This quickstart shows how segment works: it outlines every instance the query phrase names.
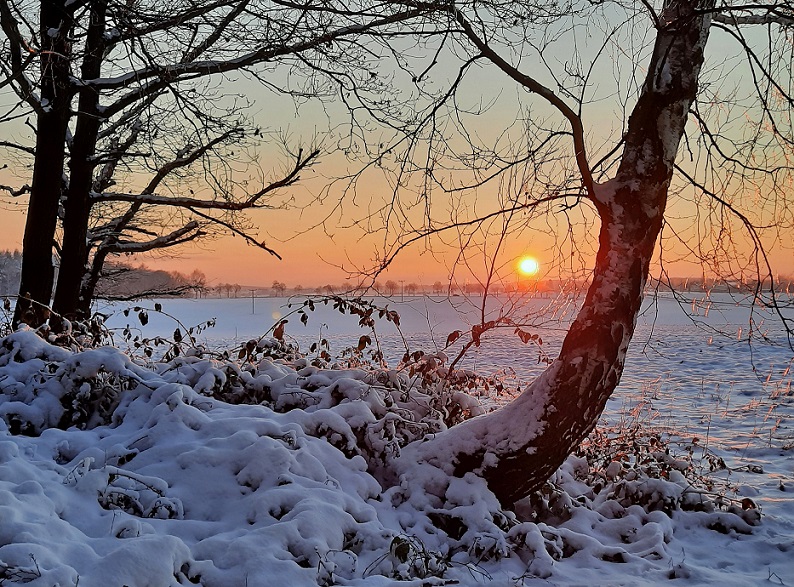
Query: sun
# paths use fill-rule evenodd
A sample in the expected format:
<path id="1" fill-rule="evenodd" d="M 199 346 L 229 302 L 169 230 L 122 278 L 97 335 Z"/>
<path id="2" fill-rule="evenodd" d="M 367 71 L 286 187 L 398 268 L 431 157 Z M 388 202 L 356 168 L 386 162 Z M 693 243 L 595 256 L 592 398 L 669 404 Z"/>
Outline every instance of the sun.
<path id="1" fill-rule="evenodd" d="M 522 257 L 518 264 L 518 271 L 522 274 L 526 276 L 531 276 L 537 274 L 540 268 L 539 262 L 535 258 L 531 257 Z"/>

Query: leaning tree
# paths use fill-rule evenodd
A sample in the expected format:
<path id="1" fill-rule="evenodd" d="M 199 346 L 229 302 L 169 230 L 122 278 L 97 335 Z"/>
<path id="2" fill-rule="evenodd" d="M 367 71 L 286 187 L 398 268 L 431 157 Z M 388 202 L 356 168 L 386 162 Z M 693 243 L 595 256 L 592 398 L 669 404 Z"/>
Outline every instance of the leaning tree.
<path id="1" fill-rule="evenodd" d="M 519 238 L 507 225 L 526 227 L 525 218 L 556 214 L 568 222 L 575 210 L 585 208 L 596 218 L 597 249 L 586 295 L 556 359 L 518 398 L 503 408 L 405 448 L 392 474 L 397 475 L 419 465 L 457 478 L 471 472 L 483 477 L 502 503 L 508 506 L 540 486 L 593 428 L 620 379 L 662 232 L 686 246 L 684 254 L 716 270 L 728 258 L 733 271 L 756 277 L 756 298 L 775 308 L 775 278 L 764 245 L 789 246 L 792 227 L 791 189 L 794 149 L 791 64 L 794 15 L 789 4 L 670 0 L 642 3 L 554 1 L 512 2 L 480 1 L 404 3 L 432 8 L 435 35 L 423 45 L 425 58 L 404 57 L 401 69 L 427 100 L 407 125 L 393 124 L 392 141 L 380 141 L 374 161 L 390 173 L 394 190 L 378 214 L 396 227 L 379 260 L 376 275 L 407 245 L 451 232 L 476 236 L 470 229 L 502 218 L 499 239 Z M 519 112 L 498 133 L 476 121 L 491 111 L 481 96 L 492 86 L 518 89 L 514 102 Z M 496 182 L 502 195 L 490 212 L 484 194 Z M 778 310 L 778 317 L 791 334 L 791 318 Z M 680 215 L 697 228 L 681 229 Z M 751 248 L 741 249 L 742 231 Z"/>
<path id="2" fill-rule="evenodd" d="M 320 156 L 317 148 L 287 148 L 283 170 L 251 172 L 256 155 L 247 149 L 278 137 L 278 121 L 268 120 L 264 130 L 246 118 L 247 99 L 227 86 L 244 78 L 275 95 L 299 98 L 335 96 L 336 88 L 328 73 L 352 80 L 360 93 L 381 92 L 382 82 L 363 65 L 370 59 L 363 38 L 385 35 L 394 24 L 422 14 L 428 9 L 397 5 L 355 6 L 334 2 L 304 3 L 258 0 L 205 0 L 170 3 L 103 0 L 20 2 L 1 0 L 0 88 L 6 97 L 0 118 L 11 140 L 3 140 L 0 147 L 15 163 L 22 185 L 0 187 L 10 197 L 28 196 L 21 283 L 14 321 L 38 326 L 46 321 L 53 292 L 54 257 L 59 258 L 51 325 L 58 329 L 61 317 L 86 317 L 99 275 L 108 256 L 156 250 L 199 239 L 211 232 L 234 233 L 256 247 L 276 253 L 255 237 L 252 224 L 241 212 L 285 204 L 277 196 Z"/>
<path id="3" fill-rule="evenodd" d="M 368 3 L 296 2 L 189 2 L 165 9 L 147 2 L 41 2 L 35 19 L 21 11 L 28 6 L 0 0 L 8 62 L 3 62 L 4 86 L 12 87 L 20 101 L 3 115 L 9 120 L 28 108 L 36 117 L 36 146 L 2 144 L 34 159 L 21 292 L 44 306 L 51 292 L 53 243 L 62 210 L 61 276 L 68 259 L 83 277 L 91 270 L 84 251 L 88 246 L 120 248 L 122 231 L 175 242 L 186 240 L 214 210 L 229 211 L 287 184 L 315 155 L 298 152 L 286 173 L 235 200 L 233 190 L 212 192 L 209 209 L 173 182 L 169 197 L 158 178 L 181 173 L 220 145 L 234 146 L 242 132 L 233 102 L 218 100 L 211 106 L 232 109 L 232 118 L 204 111 L 202 81 L 244 70 L 269 88 L 302 96 L 338 97 L 349 115 L 345 153 L 367 158 L 364 170 L 341 178 L 349 191 L 372 169 L 388 173 L 392 189 L 382 207 L 367 201 L 367 208 L 399 233 L 379 258 L 381 270 L 409 243 L 503 218 L 501 241 L 516 237 L 510 227 L 546 213 L 567 221 L 582 208 L 598 219 L 597 250 L 587 295 L 555 361 L 511 405 L 405 448 L 393 473 L 418 465 L 449 475 L 480 474 L 506 506 L 537 488 L 592 429 L 620 379 L 654 255 L 665 229 L 702 260 L 718 262 L 739 237 L 728 230 L 734 217 L 756 247 L 738 268 L 753 270 L 769 304 L 774 304 L 774 278 L 763 251 L 765 225 L 790 235 L 792 223 L 788 192 L 792 176 L 791 6 L 785 4 L 671 0 L 638 3 L 539 0 L 527 2 L 488 0 Z M 516 115 L 483 129 L 475 121 L 495 109 L 476 95 L 494 87 L 515 89 Z M 135 218 L 170 200 L 178 223 L 159 235 Z M 137 189 L 120 189 L 114 174 L 147 160 L 150 182 Z M 708 231 L 693 235 L 677 230 L 675 200 L 689 200 L 685 214 Z M 56 292 L 55 311 L 76 311 L 74 285 L 66 296 Z M 499 206 L 488 212 L 482 197 L 494 182 L 501 187 Z M 180 124 L 176 142 L 157 137 L 158 127 Z M 717 83 L 734 69 L 746 73 L 732 88 Z M 728 40 L 739 46 L 740 66 L 724 57 Z M 86 212 L 111 206 L 89 232 Z M 405 90 L 399 99 L 377 91 L 387 87 Z M 453 201 L 452 212 L 438 219 L 446 201 Z M 617 104 L 617 110 L 604 112 L 604 103 Z"/>

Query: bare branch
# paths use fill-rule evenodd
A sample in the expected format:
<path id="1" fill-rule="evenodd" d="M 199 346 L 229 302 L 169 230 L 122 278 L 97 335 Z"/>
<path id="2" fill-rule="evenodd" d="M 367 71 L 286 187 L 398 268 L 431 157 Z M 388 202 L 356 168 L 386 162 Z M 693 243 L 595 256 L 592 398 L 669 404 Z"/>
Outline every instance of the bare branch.
<path id="1" fill-rule="evenodd" d="M 191 241 L 204 235 L 198 222 L 192 221 L 184 226 L 165 235 L 143 242 L 117 242 L 98 245 L 104 252 L 111 253 L 139 253 L 172 246 L 177 244 Z"/>
<path id="2" fill-rule="evenodd" d="M 100 292 L 95 295 L 95 299 L 113 302 L 122 302 L 133 301 L 145 298 L 182 297 L 184 294 L 196 291 L 196 286 L 187 284 L 164 289 L 150 289 L 126 295 L 121 295 L 109 294 Z"/>
<path id="3" fill-rule="evenodd" d="M 118 77 L 76 81 L 77 87 L 92 87 L 98 90 L 117 89 L 128 87 L 138 84 L 143 84 L 111 105 L 102 109 L 103 116 L 109 117 L 144 97 L 167 87 L 176 79 L 187 80 L 205 76 L 240 70 L 262 62 L 273 61 L 285 56 L 296 55 L 324 46 L 346 36 L 360 35 L 387 25 L 405 21 L 427 13 L 427 8 L 408 10 L 360 24 L 343 27 L 315 36 L 308 40 L 294 44 L 282 44 L 273 48 L 261 48 L 236 58 L 223 61 L 208 61 L 179 63 L 167 66 L 154 66 L 129 72 Z"/>
<path id="4" fill-rule="evenodd" d="M 175 169 L 188 164 L 197 158 L 195 151 L 189 156 L 173 162 L 167 166 L 168 170 L 164 167 L 158 173 L 157 179 L 152 181 L 144 192 L 140 194 L 106 193 L 94 195 L 93 200 L 97 202 L 103 202 L 120 201 L 154 205 L 161 205 L 193 209 L 205 209 L 231 211 L 239 211 L 254 208 L 267 208 L 267 204 L 261 204 L 260 200 L 266 195 L 278 189 L 292 185 L 300 179 L 299 173 L 313 162 L 320 155 L 318 150 L 312 151 L 308 156 L 304 157 L 302 148 L 297 155 L 294 168 L 283 178 L 273 182 L 241 201 L 217 200 L 204 200 L 196 198 L 161 196 L 147 191 L 161 181 L 163 177 Z"/>
<path id="5" fill-rule="evenodd" d="M 235 235 L 242 237 L 244 241 L 251 245 L 263 250 L 280 260 L 283 258 L 274 250 L 269 247 L 263 242 L 258 241 L 254 238 L 229 222 L 219 218 L 213 217 L 197 210 L 190 210 L 195 214 L 213 224 L 221 226 L 229 230 Z"/>
<path id="6" fill-rule="evenodd" d="M 235 21 L 246 8 L 251 0 L 241 0 L 217 25 L 211 34 L 199 45 L 189 52 L 183 57 L 182 62 L 193 62 L 206 50 L 218 41 L 231 23 Z"/>
<path id="7" fill-rule="evenodd" d="M 512 79 L 527 89 L 543 98 L 566 118 L 571 127 L 576 160 L 585 187 L 590 197 L 594 198 L 594 182 L 587 158 L 582 120 L 564 101 L 551 90 L 530 76 L 525 74 L 509 63 L 497 53 L 479 36 L 461 11 L 455 8 L 449 8 L 450 12 L 461 26 L 467 38 L 476 46 L 479 51 Z"/>
<path id="8" fill-rule="evenodd" d="M 0 85 L 0 89 L 10 83 L 19 96 L 38 112 L 42 108 L 30 82 L 24 72 L 32 62 L 36 52 L 30 48 L 25 41 L 17 26 L 17 20 L 12 14 L 10 5 L 7 0 L 0 0 L 0 19 L 3 31 L 10 45 L 11 74 Z M 27 55 L 24 62 L 22 58 L 23 53 Z"/>
<path id="9" fill-rule="evenodd" d="M 0 141 L 0 147 L 4 147 L 14 149 L 22 152 L 28 155 L 35 156 L 35 150 L 34 148 L 7 141 Z"/>
<path id="10" fill-rule="evenodd" d="M 579 195 L 563 194 L 555 194 L 550 196 L 538 198 L 526 203 L 505 207 L 490 213 L 463 221 L 452 222 L 441 226 L 419 230 L 413 235 L 399 243 L 379 262 L 377 267 L 370 277 L 376 277 L 385 271 L 402 251 L 410 246 L 431 236 L 469 226 L 479 225 L 491 219 L 501 216 L 510 215 L 518 211 L 534 208 L 543 204 L 571 198 L 579 198 Z"/>
<path id="11" fill-rule="evenodd" d="M 27 183 L 17 189 L 13 187 L 0 184 L 0 190 L 8 192 L 11 197 L 18 197 L 30 193 L 30 187 Z"/>

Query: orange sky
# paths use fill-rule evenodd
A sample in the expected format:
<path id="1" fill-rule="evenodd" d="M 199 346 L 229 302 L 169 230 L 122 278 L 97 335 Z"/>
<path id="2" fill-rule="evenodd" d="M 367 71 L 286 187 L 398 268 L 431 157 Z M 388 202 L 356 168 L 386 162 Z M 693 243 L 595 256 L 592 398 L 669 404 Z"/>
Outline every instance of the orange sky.
<path id="1" fill-rule="evenodd" d="M 325 214 L 328 208 L 311 207 L 301 215 L 297 211 L 265 210 L 253 213 L 252 220 L 263 229 L 259 236 L 283 256 L 281 261 L 244 243 L 240 238 L 221 238 L 201 245 L 182 247 L 175 258 L 142 257 L 129 260 L 153 267 L 190 273 L 193 269 L 201 269 L 215 285 L 223 282 L 268 286 L 276 279 L 292 287 L 342 283 L 347 275 L 339 266 L 352 270 L 370 267 L 383 237 L 363 234 L 361 230 L 341 230 L 337 225 L 365 215 L 368 202 L 363 189 L 358 199 L 359 207 L 347 206 L 343 220 L 335 219 L 326 224 L 326 230 L 316 228 L 291 240 L 279 242 L 310 226 Z M 437 255 L 429 254 L 422 246 L 415 246 L 400 255 L 382 280 L 391 279 L 430 284 L 437 280 L 446 281 L 455 262 L 454 249 L 436 248 Z M 258 115 L 280 128 L 289 128 L 292 135 L 310 137 L 327 123 L 328 104 L 324 109 L 308 104 L 296 113 L 293 103 L 280 102 L 272 96 L 266 96 L 261 101 L 267 109 Z M 525 254 L 533 254 L 541 263 L 541 276 L 557 277 L 562 269 L 554 266 L 555 249 L 542 227 L 539 231 L 529 230 L 510 238 L 502 259 L 509 274 L 517 258 Z M 0 249 L 21 249 L 24 224 L 24 201 L 17 200 L 11 205 L 0 202 Z M 508 104 L 515 104 L 515 88 L 510 84 L 506 85 L 500 73 L 491 68 L 475 76 L 477 98 L 488 102 L 487 90 Z M 612 137 L 620 134 L 621 113 L 609 111 L 605 105 L 593 99 L 585 116 L 587 121 L 596 121 L 592 133 Z M 332 175 L 334 161 L 327 161 L 304 173 L 302 185 L 293 189 L 300 202 L 307 202 L 323 184 L 323 175 Z M 700 276 L 703 270 L 682 247 L 675 247 L 666 254 L 668 272 L 675 276 Z M 774 245 L 769 251 L 774 273 L 794 276 L 794 251 Z M 494 133 L 514 120 L 514 108 L 491 108 L 483 134 Z M 17 185 L 24 183 L 7 170 L 0 170 L 0 184 Z M 472 281 L 474 276 L 459 265 L 456 275 L 458 282 Z M 677 215 L 685 219 L 687 212 L 674 205 L 668 210 L 671 222 Z M 261 96 L 261 87 L 253 91 L 241 81 L 247 94 Z M 692 243 L 697 233 L 686 233 L 685 222 L 675 230 L 684 230 Z M 585 263 L 592 251 L 586 248 L 582 253 Z M 274 169 L 279 165 L 268 162 L 263 168 Z M 747 247 L 740 245 L 740 255 L 746 255 Z M 782 241 L 794 242 L 794 235 L 787 239 L 783 236 Z M 480 264 L 473 273 L 483 273 Z M 376 194 L 378 186 L 368 186 Z"/>
<path id="2" fill-rule="evenodd" d="M 212 285 L 226 282 L 257 286 L 268 286 L 276 279 L 290 286 L 313 287 L 328 284 L 341 285 L 348 276 L 339 266 L 354 270 L 354 263 L 360 267 L 372 266 L 375 243 L 365 241 L 358 232 L 338 231 L 332 240 L 319 228 L 290 241 L 281 243 L 267 238 L 267 244 L 282 254 L 282 261 L 244 243 L 240 238 L 220 238 L 200 246 L 183 247 L 177 257 L 136 257 L 130 261 L 151 267 L 188 273 L 197 268 L 204 272 Z M 454 257 L 451 252 L 431 254 L 421 246 L 415 246 L 401 254 L 380 281 L 391 279 L 430 285 L 437 280 L 447 282 Z M 544 236 L 528 232 L 514 238 L 503 258 L 507 275 L 514 269 L 516 259 L 525 254 L 534 255 L 541 264 L 541 276 L 558 277 L 553 271 L 549 274 L 553 251 L 549 250 L 550 242 Z M 0 213 L 0 249 L 21 249 L 24 220 L 24 211 L 4 207 Z M 778 274 L 794 275 L 794 263 L 791 250 L 773 247 L 769 255 Z M 262 211 L 257 214 L 265 225 L 275 223 L 284 228 L 298 222 L 297 213 L 278 211 Z M 679 260 L 667 267 L 673 276 L 699 276 L 702 270 L 698 264 Z M 459 264 L 456 276 L 458 283 L 473 282 L 475 277 Z M 475 262 L 475 271 L 482 273 L 481 266 Z M 674 254 L 668 254 L 667 259 L 674 259 Z"/>
<path id="3" fill-rule="evenodd" d="M 338 201 L 331 198 L 326 206 L 311 206 L 302 212 L 282 210 L 260 210 L 252 214 L 253 223 L 263 228 L 258 235 L 282 256 L 283 261 L 244 243 L 240 238 L 224 237 L 199 245 L 179 248 L 177 257 L 144 256 L 126 259 L 134 264 L 143 263 L 150 267 L 189 273 L 198 268 L 207 275 L 211 284 L 232 283 L 255 286 L 269 286 L 275 280 L 294 286 L 314 287 L 326 284 L 344 284 L 349 272 L 374 267 L 377 249 L 383 244 L 382 235 L 365 235 L 360 228 L 344 230 L 337 225 L 365 216 L 368 203 L 366 190 L 377 193 L 377 186 L 364 183 L 357 200 L 358 206 L 346 205 L 343 218 L 333 217 L 326 225 L 326 230 L 315 228 L 290 240 L 299 230 L 312 226 L 327 214 L 330 206 Z M 430 285 L 436 281 L 447 282 L 454 266 L 457 283 L 471 283 L 484 273 L 482 262 L 471 249 L 472 272 L 456 261 L 454 247 L 443 248 L 434 242 L 434 254 L 427 251 L 423 242 L 401 253 L 380 281 L 391 279 Z M 536 257 L 541 265 L 540 277 L 559 278 L 569 267 L 556 267 L 553 262 L 567 259 L 569 250 L 563 243 L 563 254 L 559 255 L 552 239 L 540 230 L 526 230 L 510 237 L 501 258 L 506 279 L 513 279 L 516 259 L 526 254 Z M 21 249 L 25 217 L 25 200 L 16 200 L 10 204 L 0 204 L 0 249 Z M 672 276 L 700 276 L 703 270 L 682 247 L 676 246 L 665 254 L 668 272 Z M 291 189 L 300 202 L 307 202 L 325 181 L 324 176 L 330 174 L 322 162 L 304 174 L 302 184 Z M 768 250 L 775 274 L 794 275 L 794 254 L 791 249 L 774 245 Z M 692 213 L 680 204 L 671 203 L 667 213 L 674 226 L 693 242 L 697 237 L 695 232 L 686 232 L 691 223 L 685 218 Z M 11 184 L 20 183 L 7 171 L 0 170 L 0 183 Z M 591 261 L 592 248 L 580 252 L 585 265 Z M 449 201 L 438 200 L 440 207 L 449 206 Z M 565 236 L 565 229 L 560 227 L 557 234 Z M 487 205 L 487 194 L 480 198 Z M 355 278 L 348 282 L 352 286 L 357 282 Z M 787 241 L 794 242 L 794 235 Z"/>

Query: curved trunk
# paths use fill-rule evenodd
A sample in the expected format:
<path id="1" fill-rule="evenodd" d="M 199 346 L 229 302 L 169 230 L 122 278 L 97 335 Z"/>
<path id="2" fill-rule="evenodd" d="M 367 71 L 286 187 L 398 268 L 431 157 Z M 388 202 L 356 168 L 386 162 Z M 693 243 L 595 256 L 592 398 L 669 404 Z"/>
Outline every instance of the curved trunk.
<path id="1" fill-rule="evenodd" d="M 673 0 L 665 4 L 647 79 L 629 121 L 621 163 L 615 178 L 594 188 L 592 197 L 601 218 L 600 242 L 591 285 L 582 307 L 564 341 L 560 355 L 538 379 L 515 401 L 494 413 L 467 421 L 427 441 L 407 446 L 398 462 L 398 470 L 413 463 L 428 463 L 458 478 L 469 471 L 484 477 L 503 505 L 509 506 L 543 484 L 593 428 L 621 377 L 627 349 L 633 334 L 656 241 L 661 229 L 674 160 L 691 103 L 694 99 L 709 26 L 709 15 L 696 12 L 694 3 Z M 714 2 L 707 2 L 697 8 L 707 9 Z"/>

